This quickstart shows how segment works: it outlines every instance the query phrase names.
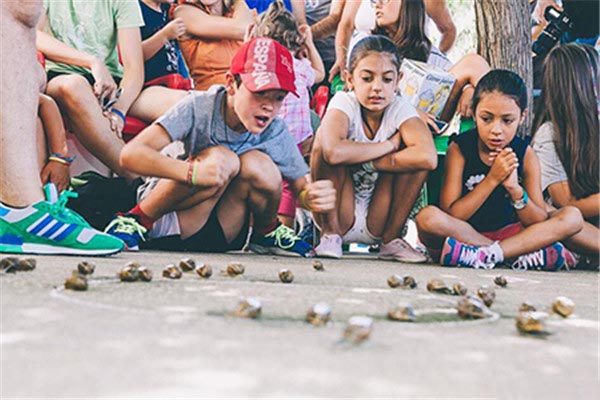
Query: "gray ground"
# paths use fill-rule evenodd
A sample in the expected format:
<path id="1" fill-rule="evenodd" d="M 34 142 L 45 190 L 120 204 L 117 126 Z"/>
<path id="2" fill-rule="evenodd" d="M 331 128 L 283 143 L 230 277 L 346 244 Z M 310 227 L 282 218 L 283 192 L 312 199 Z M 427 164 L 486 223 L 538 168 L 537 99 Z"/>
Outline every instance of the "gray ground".
<path id="1" fill-rule="evenodd" d="M 346 397 L 573 398 L 597 398 L 599 391 L 599 363 L 598 272 L 552 273 L 450 269 L 432 266 L 409 266 L 357 257 L 340 261 L 324 261 L 326 272 L 315 272 L 309 260 L 239 254 L 222 255 L 192 254 L 196 261 L 213 264 L 215 275 L 207 281 L 187 273 L 179 282 L 160 278 L 163 266 L 180 258 L 181 254 L 167 253 L 130 254 L 92 260 L 98 265 L 88 292 L 63 291 L 62 283 L 81 258 L 38 257 L 38 268 L 32 272 L 0 276 L 1 292 L 1 397 L 83 398 L 98 397 L 142 398 L 253 397 Z M 496 289 L 495 316 L 486 321 L 461 322 L 451 313 L 457 297 L 430 294 L 424 289 L 429 278 L 442 278 L 449 284 L 461 280 L 472 290 L 483 284 L 491 284 L 498 272 L 508 277 L 509 287 Z M 576 304 L 575 313 L 566 320 L 554 315 L 547 322 L 552 335 L 544 339 L 519 336 L 513 319 L 522 300 L 529 300 L 546 312 L 557 295 L 569 296 Z M 371 340 L 355 347 L 339 342 L 348 317 L 359 314 L 371 316 L 375 321 Z M 138 261 L 153 269 L 156 278 L 150 283 L 120 283 L 114 278 L 117 271 L 130 260 Z M 264 314 L 260 320 L 239 319 L 227 315 L 242 295 L 261 299 Z M 307 308 L 322 300 L 333 307 L 333 324 L 319 329 L 302 322 Z M 410 302 L 426 322 L 402 323 L 385 320 L 387 309 L 400 302 Z M 391 273 L 412 274 L 420 284 L 415 290 L 390 289 L 385 282 Z M 220 276 L 218 272 L 235 259 L 246 266 L 246 274 L 238 279 Z M 296 278 L 292 284 L 284 285 L 276 278 L 279 268 L 291 268 Z"/>

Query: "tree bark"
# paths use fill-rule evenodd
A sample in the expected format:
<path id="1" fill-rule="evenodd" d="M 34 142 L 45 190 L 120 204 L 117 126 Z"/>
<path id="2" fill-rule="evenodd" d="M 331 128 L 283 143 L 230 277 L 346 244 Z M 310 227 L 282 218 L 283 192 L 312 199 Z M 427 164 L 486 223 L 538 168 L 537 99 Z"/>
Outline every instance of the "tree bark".
<path id="1" fill-rule="evenodd" d="M 478 54 L 488 61 L 492 68 L 497 68 L 510 70 L 520 75 L 523 79 L 527 87 L 528 97 L 528 111 L 524 122 L 517 133 L 523 137 L 529 135 L 532 122 L 533 100 L 533 86 L 532 45 L 530 23 L 530 13 L 528 1 L 522 0 L 475 0 L 476 23 L 478 40 L 477 49 Z"/>

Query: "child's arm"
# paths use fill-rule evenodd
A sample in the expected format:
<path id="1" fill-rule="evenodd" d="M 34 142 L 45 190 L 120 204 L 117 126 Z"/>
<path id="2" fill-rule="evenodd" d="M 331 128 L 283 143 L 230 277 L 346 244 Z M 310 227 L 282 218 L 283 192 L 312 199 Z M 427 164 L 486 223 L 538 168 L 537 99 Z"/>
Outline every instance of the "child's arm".
<path id="1" fill-rule="evenodd" d="M 342 16 L 342 12 L 344 7 L 345 0 L 332 0 L 331 2 L 329 14 L 328 16 L 310 26 L 313 34 L 313 38 L 317 40 L 325 38 L 334 35 L 337 27 L 340 22 Z"/>
<path id="2" fill-rule="evenodd" d="M 444 211 L 457 218 L 465 221 L 472 217 L 475 213 L 483 204 L 502 180 L 510 171 L 507 166 L 502 173 L 492 174 L 492 171 L 478 184 L 474 188 L 471 192 L 462 197 L 462 179 L 465 163 L 465 157 L 456 143 L 451 143 L 447 151 L 444 177 L 440 193 L 440 208 Z M 478 154 L 474 154 L 473 157 L 478 157 Z"/>
<path id="3" fill-rule="evenodd" d="M 551 185 L 547 189 L 552 200 L 552 203 L 558 207 L 563 207 L 568 205 L 576 207 L 579 209 L 585 218 L 594 218 L 600 216 L 600 194 L 596 193 L 584 198 L 576 199 L 573 195 L 569 186 L 568 181 L 562 181 Z"/>
<path id="4" fill-rule="evenodd" d="M 322 123 L 317 132 L 317 136 L 321 136 L 321 143 L 323 151 L 323 156 L 326 162 L 331 165 L 349 165 L 362 163 L 376 159 L 395 151 L 399 148 L 400 138 L 400 134 L 396 133 L 393 137 L 385 141 L 377 143 L 363 143 L 347 140 L 347 135 L 350 128 L 350 122 L 348 117 L 343 111 L 333 108 L 327 110 Z"/>
<path id="5" fill-rule="evenodd" d="M 164 47 L 167 42 L 179 38 L 185 34 L 185 25 L 183 19 L 179 18 L 175 18 L 152 36 L 142 42 L 142 45 L 144 57 L 144 61 L 146 61 L 153 57 L 156 53 Z"/>
<path id="6" fill-rule="evenodd" d="M 519 184 L 516 169 L 511 172 L 511 173 L 502 183 L 509 194 L 512 202 L 523 199 L 525 189 L 529 199 L 527 205 L 520 210 L 516 210 L 519 219 L 524 226 L 528 226 L 538 222 L 545 221 L 548 217 L 541 188 L 541 170 L 539 162 L 532 148 L 527 146 L 523 162 L 523 187 Z"/>
<path id="7" fill-rule="evenodd" d="M 323 213 L 334 209 L 336 205 L 336 191 L 331 180 L 320 180 L 312 182 L 309 175 L 306 176 L 298 179 L 291 182 L 291 188 L 299 200 L 300 206 L 312 212 L 319 213 Z"/>
<path id="8" fill-rule="evenodd" d="M 315 72 L 315 79 L 313 84 L 320 83 L 324 79 L 325 75 L 325 68 L 320 55 L 313 41 L 311 28 L 307 25 L 300 25 L 298 29 L 301 35 L 305 37 L 304 46 L 306 48 L 308 56 L 308 60 L 310 61 L 311 65 Z"/>
<path id="9" fill-rule="evenodd" d="M 187 34 L 204 38 L 213 39 L 218 39 L 243 40 L 247 27 L 252 21 L 251 13 L 243 0 L 236 0 L 234 7 L 234 18 L 211 15 L 191 5 L 182 5 L 177 7 L 174 11 L 174 16 L 183 20 L 185 25 Z"/>
<path id="10" fill-rule="evenodd" d="M 399 151 L 384 156 L 378 159 L 373 162 L 373 167 L 377 170 L 388 172 L 397 172 L 411 170 L 434 170 L 437 166 L 437 155 L 434 143 L 431 135 L 428 129 L 420 118 L 412 118 L 407 120 L 401 125 L 399 129 L 403 144 L 406 146 Z"/>
<path id="11" fill-rule="evenodd" d="M 48 160 L 41 173 L 42 184 L 52 182 L 56 185 L 59 192 L 68 188 L 70 175 L 69 172 L 69 161 L 64 160 L 68 157 L 68 150 L 64 125 L 58 106 L 52 98 L 44 94 L 40 94 L 38 114 L 42 122 L 50 154 L 57 155 Z"/>

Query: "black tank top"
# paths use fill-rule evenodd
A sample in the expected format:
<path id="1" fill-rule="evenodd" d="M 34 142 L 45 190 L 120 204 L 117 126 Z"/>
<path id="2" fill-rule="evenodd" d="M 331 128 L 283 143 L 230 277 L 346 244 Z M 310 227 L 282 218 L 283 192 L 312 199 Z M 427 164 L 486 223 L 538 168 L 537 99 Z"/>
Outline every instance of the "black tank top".
<path id="1" fill-rule="evenodd" d="M 518 221 L 518 217 L 512 205 L 510 196 L 506 190 L 502 185 L 498 185 L 482 205 L 467 222 L 479 232 L 485 232 L 494 231 Z M 477 130 L 473 129 L 451 138 L 450 141 L 454 141 L 459 147 L 465 159 L 465 163 L 462 180 L 462 196 L 464 196 L 474 189 L 475 186 L 482 181 L 489 172 L 491 168 L 482 162 L 479 156 L 478 149 L 478 137 Z M 527 146 L 526 142 L 520 138 L 516 136 L 509 145 L 515 152 L 519 161 L 518 174 L 519 183 L 522 182 L 524 156 Z"/>

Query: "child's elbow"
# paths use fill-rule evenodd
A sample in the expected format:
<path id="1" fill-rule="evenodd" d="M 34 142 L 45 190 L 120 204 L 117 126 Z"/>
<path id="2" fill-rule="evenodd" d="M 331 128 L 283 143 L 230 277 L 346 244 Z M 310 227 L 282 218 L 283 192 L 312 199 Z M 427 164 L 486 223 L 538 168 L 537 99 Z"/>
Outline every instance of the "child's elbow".
<path id="1" fill-rule="evenodd" d="M 325 162 L 329 165 L 333 166 L 340 165 L 343 161 L 342 157 L 342 153 L 339 150 L 335 149 L 329 149 L 323 151 L 323 158 Z"/>
<path id="2" fill-rule="evenodd" d="M 122 168 L 129 170 L 131 170 L 131 168 L 134 164 L 136 149 L 135 151 L 135 147 L 130 144 L 126 144 L 121 151 L 119 159 L 119 163 Z"/>
<path id="3" fill-rule="evenodd" d="M 422 160 L 422 167 L 423 169 L 428 171 L 432 171 L 436 169 L 438 164 L 438 158 L 436 153 L 434 152 L 428 152 L 428 154 L 424 155 L 423 159 Z"/>

